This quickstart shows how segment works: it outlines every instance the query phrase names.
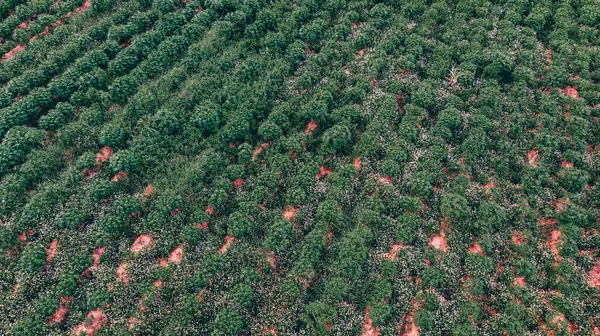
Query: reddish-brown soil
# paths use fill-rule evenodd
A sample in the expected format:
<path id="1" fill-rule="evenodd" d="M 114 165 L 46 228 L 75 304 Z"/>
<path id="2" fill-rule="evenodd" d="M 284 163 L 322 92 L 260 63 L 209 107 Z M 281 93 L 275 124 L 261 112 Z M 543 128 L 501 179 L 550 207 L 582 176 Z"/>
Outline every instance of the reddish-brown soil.
<path id="1" fill-rule="evenodd" d="M 219 248 L 218 252 L 219 254 L 223 254 L 229 249 L 236 239 L 233 237 L 228 235 L 226 236 L 225 237 L 225 241 L 223 245 Z"/>
<path id="2" fill-rule="evenodd" d="M 369 316 L 370 306 L 367 306 L 366 310 L 365 311 L 365 319 L 363 325 L 362 332 L 362 336 L 378 336 L 380 333 L 380 328 L 378 327 L 373 327 L 372 323 L 372 319 Z"/>
<path id="3" fill-rule="evenodd" d="M 258 146 L 254 149 L 253 154 L 251 160 L 254 161 L 258 155 L 262 152 L 262 150 L 268 147 L 269 145 L 269 143 L 264 143 Z"/>
<path id="4" fill-rule="evenodd" d="M 108 325 L 108 321 L 101 309 L 97 309 L 88 313 L 87 318 L 86 316 L 86 321 L 81 323 L 74 328 L 73 333 L 75 335 L 80 335 L 84 334 L 90 336 L 95 334 L 104 326 Z"/>
<path id="5" fill-rule="evenodd" d="M 297 213 L 297 209 L 293 207 L 288 205 L 285 209 L 283 213 L 283 217 L 287 220 L 291 220 L 296 217 Z"/>
<path id="6" fill-rule="evenodd" d="M 112 180 L 113 182 L 117 182 L 122 180 L 125 179 L 128 175 L 127 173 L 123 171 L 119 171 L 118 173 L 113 176 Z"/>
<path id="7" fill-rule="evenodd" d="M 118 266 L 117 271 L 117 279 L 123 282 L 124 283 L 128 283 L 131 279 L 129 275 L 127 270 L 128 266 L 128 264 L 127 262 L 123 262 Z"/>
<path id="8" fill-rule="evenodd" d="M 538 163 L 538 159 L 539 151 L 537 150 L 530 150 L 528 153 L 528 164 L 534 167 L 537 167 Z"/>
<path id="9" fill-rule="evenodd" d="M 95 249 L 92 254 L 93 260 L 93 264 L 81 274 L 85 276 L 86 276 L 90 275 L 91 271 L 97 267 L 100 263 L 100 259 L 102 255 L 105 251 L 105 248 L 106 247 L 102 246 Z"/>
<path id="10" fill-rule="evenodd" d="M 157 191 L 156 186 L 155 188 L 152 184 L 148 184 L 143 193 L 143 197 L 147 199 L 156 197 Z"/>
<path id="11" fill-rule="evenodd" d="M 588 282 L 591 287 L 596 287 L 600 286 L 600 259 L 598 259 L 596 263 L 589 273 L 589 280 Z"/>
<path id="12" fill-rule="evenodd" d="M 46 267 L 48 267 L 52 260 L 56 257 L 57 253 L 57 249 L 59 244 L 59 241 L 57 240 L 53 240 L 50 244 L 47 250 Z"/>
<path id="13" fill-rule="evenodd" d="M 397 260 L 396 259 L 397 254 L 399 251 L 401 249 L 406 247 L 407 246 L 401 243 L 394 243 L 389 251 L 386 256 L 386 259 L 393 261 Z"/>
<path id="14" fill-rule="evenodd" d="M 173 263 L 178 264 L 183 260 L 184 254 L 184 248 L 181 246 L 179 246 L 173 250 L 170 255 L 168 259 L 169 262 Z"/>
<path id="15" fill-rule="evenodd" d="M 316 175 L 317 179 L 330 174 L 333 173 L 333 170 L 329 168 L 326 168 L 322 166 L 320 166 L 320 172 Z"/>
<path id="16" fill-rule="evenodd" d="M 316 122 L 315 121 L 311 119 L 308 123 L 305 130 L 305 134 L 307 134 L 307 135 L 312 133 L 312 131 L 316 130 L 318 126 Z"/>
<path id="17" fill-rule="evenodd" d="M 236 179 L 233 183 L 233 186 L 238 189 L 241 188 L 244 182 L 244 179 L 240 178 Z"/>
<path id="18" fill-rule="evenodd" d="M 353 161 L 353 165 L 360 173 L 361 167 L 361 161 L 360 157 L 358 157 Z"/>
<path id="19" fill-rule="evenodd" d="M 153 244 L 153 238 L 149 235 L 145 234 L 141 234 L 143 235 L 138 236 L 135 240 L 131 247 L 131 251 L 135 253 L 137 253 L 141 251 L 145 248 L 147 247 L 151 247 Z"/>
<path id="20" fill-rule="evenodd" d="M 472 254 L 479 254 L 483 255 L 484 253 L 484 252 L 479 243 L 475 240 L 473 244 L 468 250 L 469 253 Z"/>
<path id="21" fill-rule="evenodd" d="M 559 246 L 562 235 L 562 233 L 558 230 L 554 230 L 551 232 L 551 236 L 550 238 L 547 242 L 547 246 L 549 247 L 552 252 L 552 253 L 557 261 L 560 261 L 561 259 L 559 251 Z"/>
<path id="22" fill-rule="evenodd" d="M 569 86 L 568 86 L 561 90 L 563 94 L 573 98 L 578 99 L 580 98 L 579 94 L 576 88 Z"/>
<path id="23" fill-rule="evenodd" d="M 523 288 L 525 287 L 526 282 L 526 278 L 524 277 L 518 277 L 514 279 L 513 284 L 518 287 Z"/>
<path id="24" fill-rule="evenodd" d="M 22 44 L 19 44 L 11 50 L 4 54 L 1 60 L 0 59 L 0 63 L 4 62 L 4 61 L 12 59 L 16 54 L 26 49 L 26 46 Z"/>
<path id="25" fill-rule="evenodd" d="M 96 165 L 99 166 L 104 162 L 105 162 L 111 157 L 113 153 L 113 149 L 111 147 L 105 146 L 96 154 Z"/>
<path id="26" fill-rule="evenodd" d="M 365 49 L 360 49 L 362 50 L 359 50 L 355 58 L 355 60 L 357 60 L 363 56 Z"/>
<path id="27" fill-rule="evenodd" d="M 379 182 L 390 185 L 393 183 L 393 179 L 389 176 L 379 176 Z"/>
<path id="28" fill-rule="evenodd" d="M 51 318 L 51 322 L 52 324 L 56 323 L 61 324 L 64 320 L 69 311 L 68 307 L 67 306 L 69 302 L 74 298 L 70 297 L 62 297 L 61 300 L 59 308 L 52 314 Z"/>
<path id="29" fill-rule="evenodd" d="M 523 236 L 522 232 L 518 231 L 512 234 L 512 241 L 514 245 L 521 245 L 527 243 L 527 239 Z"/>
<path id="30" fill-rule="evenodd" d="M 403 336 L 418 336 L 419 334 L 419 328 L 414 321 L 414 316 L 415 318 L 416 313 L 415 311 L 411 311 L 406 317 L 406 321 L 404 325 L 404 331 Z"/>
<path id="31" fill-rule="evenodd" d="M 429 244 L 433 247 L 437 249 L 439 249 L 445 252 L 448 252 L 448 248 L 446 236 L 444 231 L 442 228 L 439 235 L 434 235 L 429 242 Z"/>

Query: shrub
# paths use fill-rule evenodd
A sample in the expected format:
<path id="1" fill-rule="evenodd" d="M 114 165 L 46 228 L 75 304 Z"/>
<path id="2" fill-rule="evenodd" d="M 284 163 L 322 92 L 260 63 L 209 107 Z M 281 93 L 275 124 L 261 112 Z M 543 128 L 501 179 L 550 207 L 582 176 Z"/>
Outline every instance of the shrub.
<path id="1" fill-rule="evenodd" d="M 40 244 L 29 244 L 22 253 L 19 259 L 19 267 L 24 270 L 31 272 L 37 271 L 44 266 L 46 262 L 46 258 L 47 254 L 45 248 Z"/>

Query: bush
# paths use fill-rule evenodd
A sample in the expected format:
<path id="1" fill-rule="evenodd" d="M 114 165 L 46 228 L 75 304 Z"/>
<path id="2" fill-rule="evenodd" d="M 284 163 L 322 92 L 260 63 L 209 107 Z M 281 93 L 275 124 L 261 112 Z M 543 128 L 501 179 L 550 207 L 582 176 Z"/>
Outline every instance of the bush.
<path id="1" fill-rule="evenodd" d="M 40 244 L 29 244 L 22 253 L 19 259 L 19 267 L 30 272 L 34 272 L 38 270 L 44 266 L 46 262 L 46 258 L 47 254 L 46 249 Z"/>
<path id="2" fill-rule="evenodd" d="M 326 154 L 334 154 L 338 152 L 346 146 L 347 146 L 352 138 L 352 134 L 350 130 L 347 126 L 343 125 L 335 125 L 324 132 L 322 137 L 321 150 Z"/>

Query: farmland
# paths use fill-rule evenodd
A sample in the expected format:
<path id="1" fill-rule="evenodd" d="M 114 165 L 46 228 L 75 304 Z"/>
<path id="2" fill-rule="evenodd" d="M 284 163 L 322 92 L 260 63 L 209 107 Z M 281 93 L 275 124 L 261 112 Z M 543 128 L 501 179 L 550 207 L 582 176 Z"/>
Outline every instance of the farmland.
<path id="1" fill-rule="evenodd" d="M 595 0 L 293 0 L 4 0 L 0 2 L 0 335 L 407 335 L 600 335 L 600 48 L 600 3 Z"/>

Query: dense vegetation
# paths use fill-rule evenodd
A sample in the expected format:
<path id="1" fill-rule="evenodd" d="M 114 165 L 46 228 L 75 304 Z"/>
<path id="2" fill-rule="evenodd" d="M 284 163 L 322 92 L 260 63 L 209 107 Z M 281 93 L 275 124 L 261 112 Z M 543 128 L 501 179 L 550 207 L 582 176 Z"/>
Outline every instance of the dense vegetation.
<path id="1" fill-rule="evenodd" d="M 411 335 L 600 335 L 600 48 L 600 5 L 597 0 L 276 0 L 3 0 L 0 9 L 0 335 Z"/>

